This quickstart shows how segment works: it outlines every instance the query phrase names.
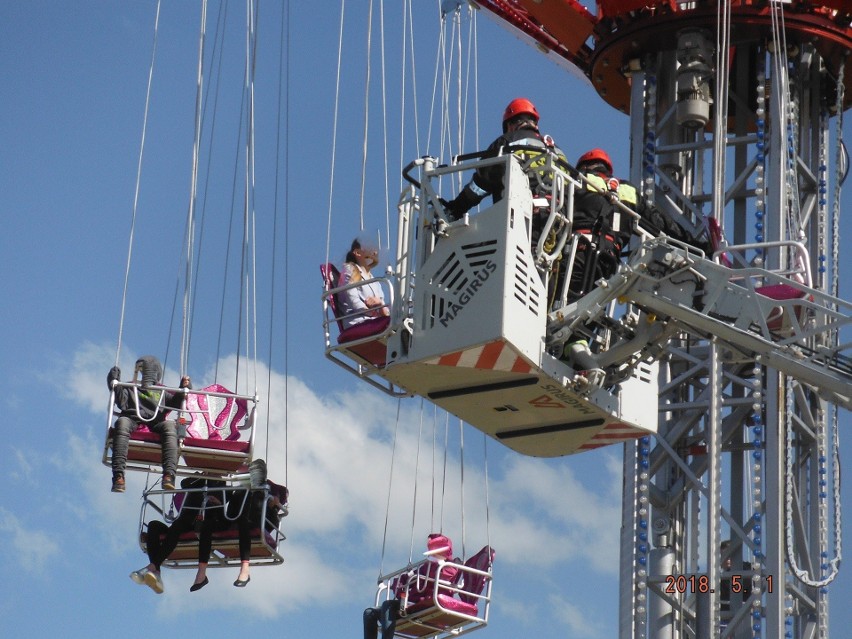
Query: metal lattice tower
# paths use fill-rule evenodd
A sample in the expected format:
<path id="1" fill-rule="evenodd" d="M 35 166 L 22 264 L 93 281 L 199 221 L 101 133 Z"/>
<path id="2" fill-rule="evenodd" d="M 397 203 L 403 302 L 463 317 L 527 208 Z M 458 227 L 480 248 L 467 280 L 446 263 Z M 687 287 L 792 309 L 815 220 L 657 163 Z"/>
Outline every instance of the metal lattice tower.
<path id="1" fill-rule="evenodd" d="M 835 552 L 829 529 L 834 512 L 830 474 L 835 411 L 805 385 L 717 342 L 686 335 L 670 344 L 661 383 L 659 436 L 630 447 L 625 459 L 626 486 L 622 546 L 622 637 L 827 637 L 827 591 L 820 583 L 828 581 Z M 723 181 L 717 181 L 710 170 L 719 159 L 713 131 L 705 129 L 706 117 L 684 104 L 680 58 L 685 52 L 666 51 L 647 58 L 633 78 L 633 176 L 659 204 L 694 219 L 694 213 L 713 214 L 714 197 L 725 197 L 723 225 L 736 245 L 794 240 L 806 244 L 816 271 L 831 272 L 839 265 L 832 254 L 827 189 L 828 116 L 835 86 L 818 53 L 810 45 L 772 52 L 761 42 L 739 46 L 733 60 L 729 121 L 722 147 L 727 165 Z M 784 252 L 755 248 L 749 254 L 771 269 L 794 257 Z M 706 46 L 702 31 L 681 35 L 687 46 Z M 720 610 L 723 579 L 731 592 L 725 611 Z M 787 558 L 807 569 L 798 579 Z M 789 91 L 789 103 L 769 99 Z M 707 63 L 705 85 L 715 70 Z M 731 540 L 724 552 L 717 552 L 723 540 Z M 731 558 L 731 567 L 723 572 L 723 559 Z M 705 64 L 707 57 L 692 51 Z"/>

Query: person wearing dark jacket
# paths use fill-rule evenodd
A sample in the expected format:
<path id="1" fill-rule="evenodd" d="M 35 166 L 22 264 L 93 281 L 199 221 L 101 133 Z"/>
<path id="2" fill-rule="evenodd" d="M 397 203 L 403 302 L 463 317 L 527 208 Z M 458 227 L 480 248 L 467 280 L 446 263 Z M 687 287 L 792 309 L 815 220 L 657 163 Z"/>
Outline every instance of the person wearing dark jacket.
<path id="1" fill-rule="evenodd" d="M 583 184 L 575 190 L 572 233 L 577 241 L 569 285 L 569 302 L 576 301 L 593 290 L 600 279 L 608 279 L 614 275 L 619 265 L 622 251 L 627 245 L 637 225 L 654 236 L 662 234 L 699 247 L 700 243 L 673 220 L 655 207 L 646 203 L 632 184 L 614 177 L 613 164 L 607 152 L 597 147 L 581 155 L 575 166 Z M 606 381 L 604 371 L 598 368 L 586 339 L 579 339 L 566 344 L 562 357 L 587 379 L 591 387 L 598 387 Z M 637 217 L 621 207 L 629 208 Z"/>
<path id="2" fill-rule="evenodd" d="M 533 103 L 525 98 L 516 98 L 509 103 L 503 114 L 503 133 L 489 145 L 484 155 L 485 158 L 495 157 L 502 153 L 513 152 L 523 160 L 527 161 L 547 151 L 553 152 L 564 159 L 560 150 L 556 148 L 552 139 L 541 134 L 538 127 L 539 115 Z M 469 210 L 480 203 L 486 196 L 492 195 L 494 203 L 502 199 L 504 187 L 503 182 L 504 167 L 500 165 L 493 165 L 477 169 L 472 178 L 453 200 L 446 203 L 450 216 L 454 219 L 459 219 Z M 538 195 L 537 190 L 539 177 L 534 161 L 528 166 L 528 173 L 533 194 Z M 535 147 L 538 151 L 528 147 Z"/>
<path id="3" fill-rule="evenodd" d="M 112 450 L 112 492 L 125 492 L 125 471 L 130 435 L 143 424 L 160 436 L 163 474 L 162 487 L 167 490 L 173 490 L 178 456 L 176 421 L 163 419 L 169 410 L 181 408 L 186 392 L 171 392 L 149 388 L 160 383 L 163 375 L 163 367 L 155 356 L 144 356 L 137 359 L 134 377 L 141 372 L 141 385 L 112 387 L 115 382 L 120 380 L 121 370 L 115 365 L 107 375 L 108 388 L 115 391 L 115 406 L 120 414 L 114 426 Z M 181 379 L 180 389 L 191 389 L 190 379 L 186 376 Z"/>
<path id="4" fill-rule="evenodd" d="M 570 286 L 573 299 L 578 299 L 592 290 L 599 279 L 611 277 L 617 269 L 622 249 L 629 243 L 635 224 L 652 235 L 657 236 L 663 234 L 706 251 L 706 243 L 695 238 L 670 217 L 657 208 L 646 203 L 632 184 L 614 177 L 613 164 L 608 154 L 603 149 L 591 149 L 578 159 L 576 167 L 582 178 L 583 186 L 575 191 L 573 221 L 573 233 L 579 237 Z M 629 213 L 623 210 L 620 205 L 626 206 L 639 216 L 635 223 Z"/>

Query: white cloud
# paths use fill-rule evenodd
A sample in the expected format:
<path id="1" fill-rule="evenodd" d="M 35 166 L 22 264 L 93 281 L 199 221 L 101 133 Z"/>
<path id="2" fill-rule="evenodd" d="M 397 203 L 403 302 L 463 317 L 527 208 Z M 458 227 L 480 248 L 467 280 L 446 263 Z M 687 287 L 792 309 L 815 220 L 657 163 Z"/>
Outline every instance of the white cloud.
<path id="1" fill-rule="evenodd" d="M 570 636 L 576 639 L 602 639 L 603 625 L 596 621 L 596 616 L 587 609 L 581 608 L 565 598 L 555 595 L 551 595 L 548 602 L 550 609 L 558 620 L 567 626 Z"/>
<path id="2" fill-rule="evenodd" d="M 231 587 L 236 571 L 211 570 L 211 590 L 227 589 L 228 597 L 207 598 L 190 595 L 191 571 L 166 571 L 167 591 L 179 594 L 160 604 L 165 615 L 210 605 L 210 600 L 271 617 L 283 610 L 358 597 L 371 601 L 382 550 L 390 485 L 391 489 L 384 568 L 387 573 L 421 554 L 425 533 L 442 528 L 456 541 L 456 554 L 461 554 L 463 528 L 468 555 L 491 539 L 503 576 L 521 567 L 550 571 L 570 570 L 569 562 L 579 562 L 583 569 L 611 575 L 616 569 L 619 519 L 620 468 L 613 455 L 598 453 L 590 475 L 582 475 L 567 461 L 523 458 L 489 441 L 490 476 L 488 513 L 490 532 L 486 529 L 486 498 L 480 434 L 467 428 L 463 489 L 457 443 L 458 419 L 445 417 L 413 400 L 403 401 L 397 425 L 398 402 L 368 389 L 319 395 L 298 379 L 272 371 L 270 401 L 261 403 L 257 422 L 256 457 L 266 456 L 271 480 L 287 484 L 291 492 L 291 514 L 285 520 L 284 567 L 254 569 L 249 597 Z M 127 572 L 145 564 L 136 541 L 140 495 L 145 482 L 143 473 L 128 473 L 126 495 L 109 493 L 109 470 L 99 463 L 103 444 L 103 430 L 96 426 L 89 435 L 73 434 L 68 437 L 68 454 L 51 461 L 62 471 L 76 477 L 83 489 L 82 505 L 76 515 L 97 528 L 112 553 L 127 554 Z M 106 348 L 85 344 L 74 357 L 75 401 L 97 415 L 103 415 L 107 396 L 105 377 L 113 358 Z M 219 362 L 219 379 L 233 379 L 237 359 L 228 356 Z M 192 380 L 196 388 L 212 382 L 212 369 Z M 443 437 L 448 422 L 450 437 L 444 470 Z M 257 375 L 265 392 L 267 369 L 258 363 Z M 412 507 L 416 487 L 418 505 Z M 79 459 L 99 460 L 80 464 Z M 465 507 L 462 522 L 462 490 Z"/>
<path id="3" fill-rule="evenodd" d="M 29 482 L 33 477 L 33 465 L 27 454 L 22 450 L 18 448 L 13 448 L 16 467 L 12 467 L 10 474 L 10 478 L 25 482 Z"/>
<path id="4" fill-rule="evenodd" d="M 613 572 L 617 570 L 617 562 L 613 560 L 612 548 L 618 548 L 618 532 L 620 524 L 620 500 L 612 495 L 612 486 L 618 482 L 618 477 L 612 464 L 608 464 L 593 477 L 593 481 L 580 481 L 573 469 L 565 460 L 549 463 L 544 460 L 513 456 L 504 468 L 504 475 L 499 479 L 495 491 L 498 511 L 501 515 L 497 528 L 497 540 L 503 536 L 512 541 L 501 555 L 512 561 L 547 563 L 560 560 L 579 559 L 590 562 L 597 571 Z"/>
<path id="5" fill-rule="evenodd" d="M 3 561 L 7 566 L 14 561 L 23 570 L 34 573 L 43 573 L 48 564 L 59 554 L 60 547 L 49 532 L 33 527 L 29 527 L 11 512 L 5 508 L 0 507 L 0 533 L 4 540 L 3 548 L 8 555 Z M 9 569 L 8 574 L 15 573 Z"/>

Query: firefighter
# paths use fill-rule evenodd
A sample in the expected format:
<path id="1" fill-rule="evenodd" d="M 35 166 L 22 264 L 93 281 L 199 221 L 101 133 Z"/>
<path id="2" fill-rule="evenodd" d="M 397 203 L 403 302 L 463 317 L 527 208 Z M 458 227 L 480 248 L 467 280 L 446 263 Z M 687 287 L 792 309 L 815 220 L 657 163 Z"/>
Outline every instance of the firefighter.
<path id="1" fill-rule="evenodd" d="M 612 161 L 606 151 L 596 148 L 581 155 L 575 166 L 583 178 L 583 186 L 576 191 L 574 201 L 573 232 L 577 238 L 577 248 L 571 280 L 570 289 L 572 299 L 578 299 L 593 289 L 597 280 L 611 277 L 617 269 L 622 249 L 626 247 L 636 224 L 653 236 L 663 234 L 708 252 L 708 243 L 695 237 L 656 207 L 646 204 L 633 185 L 614 177 Z M 618 203 L 626 206 L 640 217 L 635 221 Z"/>
<path id="2" fill-rule="evenodd" d="M 607 279 L 614 275 L 619 265 L 622 249 L 626 247 L 636 225 L 655 236 L 662 234 L 703 249 L 706 242 L 699 241 L 672 219 L 655 207 L 645 203 L 633 185 L 614 177 L 612 160 L 605 150 L 595 148 L 581 155 L 575 164 L 583 185 L 575 191 L 572 233 L 575 237 L 576 249 L 569 285 L 569 301 L 575 301 L 591 291 L 600 279 Z M 580 339 L 566 344 L 562 358 L 587 379 L 591 387 L 600 386 L 604 380 L 604 371 L 599 369 L 585 339 Z M 625 206 L 638 215 L 638 220 L 620 206 Z"/>
<path id="3" fill-rule="evenodd" d="M 564 160 L 564 156 L 550 137 L 541 134 L 538 126 L 539 114 L 533 103 L 525 98 L 516 98 L 507 105 L 502 118 L 502 134 L 487 149 L 484 157 L 494 157 L 505 151 L 511 152 L 513 147 L 521 147 L 514 154 L 526 163 L 549 150 Z M 503 166 L 494 165 L 477 169 L 472 178 L 454 199 L 445 204 L 451 219 L 459 219 L 472 208 L 479 204 L 486 196 L 492 195 L 494 202 L 499 201 L 503 195 Z M 534 161 L 528 164 L 527 172 L 534 196 L 543 195 L 545 177 L 534 170 L 538 163 Z M 532 150 L 528 147 L 540 147 L 541 151 Z"/>

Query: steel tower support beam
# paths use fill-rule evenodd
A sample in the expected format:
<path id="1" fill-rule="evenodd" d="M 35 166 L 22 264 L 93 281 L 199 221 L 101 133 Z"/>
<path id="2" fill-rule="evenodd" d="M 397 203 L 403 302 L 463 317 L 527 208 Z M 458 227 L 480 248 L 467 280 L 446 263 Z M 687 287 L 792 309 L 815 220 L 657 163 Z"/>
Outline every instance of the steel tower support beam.
<path id="1" fill-rule="evenodd" d="M 732 638 L 799 639 L 827 636 L 827 596 L 822 588 L 832 541 L 825 472 L 831 407 L 801 381 L 785 377 L 756 358 L 689 333 L 670 342 L 661 365 L 659 434 L 646 445 L 626 446 L 623 506 L 619 639 L 728 637 Z M 656 205 L 700 228 L 706 217 L 715 216 L 733 243 L 797 240 L 808 246 L 812 273 L 831 264 L 824 200 L 827 149 L 826 80 L 822 61 L 814 49 L 800 43 L 786 52 L 769 53 L 760 41 L 737 42 L 732 58 L 728 123 L 724 131 L 726 167 L 723 183 L 713 183 L 715 122 L 700 125 L 700 104 L 678 109 L 687 92 L 679 74 L 687 59 L 676 51 L 664 51 L 636 61 L 631 87 L 631 178 Z M 779 269 L 794 257 L 781 249 L 750 252 L 751 263 Z M 725 210 L 714 211 L 711 203 L 721 192 Z M 821 276 L 812 286 L 828 293 Z M 816 337 L 806 347 L 819 349 Z"/>

